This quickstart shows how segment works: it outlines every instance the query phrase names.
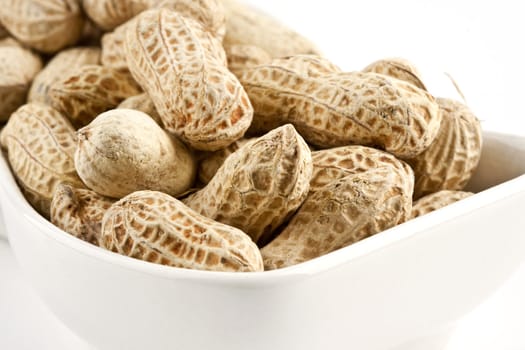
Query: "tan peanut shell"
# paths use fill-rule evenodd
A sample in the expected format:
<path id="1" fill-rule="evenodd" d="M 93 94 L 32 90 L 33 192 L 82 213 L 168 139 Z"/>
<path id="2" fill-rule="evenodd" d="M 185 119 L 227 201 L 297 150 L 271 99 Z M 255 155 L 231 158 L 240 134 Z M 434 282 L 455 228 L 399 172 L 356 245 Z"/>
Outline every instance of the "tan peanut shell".
<path id="1" fill-rule="evenodd" d="M 261 250 L 264 262 L 265 270 L 270 270 L 294 265 L 323 255 L 351 244 L 401 223 L 408 219 L 411 213 L 411 190 L 413 186 L 413 178 L 407 165 L 406 171 L 399 171 L 389 167 L 374 169 L 341 178 L 318 190 L 309 196 L 290 222 L 278 236 Z"/>
<path id="2" fill-rule="evenodd" d="M 204 185 L 208 184 L 213 177 L 217 172 L 227 158 L 232 154 L 249 142 L 257 138 L 241 138 L 225 148 L 208 154 L 203 157 L 199 164 L 197 173 L 199 181 Z"/>
<path id="3" fill-rule="evenodd" d="M 454 100 L 438 97 L 437 102 L 440 108 L 442 120 L 438 135 L 428 149 L 416 157 L 407 160 L 414 170 L 416 178 L 414 195 L 416 199 L 431 193 L 443 190 L 461 190 L 465 187 L 472 176 L 480 160 L 482 147 L 482 135 L 480 122 L 468 107 L 462 103 Z"/>
<path id="4" fill-rule="evenodd" d="M 300 54 L 318 54 L 319 52 L 316 46 L 309 40 L 272 17 L 238 1 L 234 0 L 222 0 L 226 13 L 226 35 L 224 39 L 225 46 L 238 45 L 254 45 L 259 47 L 266 51 L 273 57 L 282 57 Z"/>
<path id="5" fill-rule="evenodd" d="M 308 194 L 309 184 L 312 173 L 312 163 L 310 150 L 302 138 L 290 124 L 276 129 L 257 139 L 246 144 L 228 157 L 207 186 L 183 200 L 185 204 L 203 215 L 223 223 L 239 228 L 248 234 L 254 242 L 261 243 L 265 242 L 275 229 L 283 223 L 302 203 Z"/>
<path id="6" fill-rule="evenodd" d="M 401 173 L 405 173 L 409 176 L 413 176 L 412 171 L 408 169 L 408 165 L 394 156 L 386 152 L 365 146 L 353 145 L 316 151 L 312 152 L 313 170 L 313 174 L 310 183 L 310 195 L 335 181 L 347 176 L 368 171 L 372 169 L 391 168 Z M 411 183 L 415 180 L 412 178 Z"/>
<path id="7" fill-rule="evenodd" d="M 415 218 L 429 213 L 471 196 L 475 193 L 460 191 L 456 191 L 442 190 L 437 192 L 427 195 L 419 199 L 413 203 L 411 218 Z"/>
<path id="8" fill-rule="evenodd" d="M 372 72 L 382 74 L 408 82 L 423 90 L 427 90 L 421 78 L 421 74 L 415 65 L 403 58 L 389 58 L 376 61 L 372 63 L 363 69 L 363 72 Z"/>
<path id="9" fill-rule="evenodd" d="M 241 73 L 243 69 L 268 63 L 272 61 L 272 57 L 268 53 L 262 49 L 256 46 L 252 45 L 233 45 L 225 47 L 225 51 L 227 56 L 228 64 L 228 69 L 233 72 L 236 76 Z"/>
<path id="10" fill-rule="evenodd" d="M 348 73 L 337 72 L 321 74 L 318 67 L 311 73 L 308 67 L 312 64 L 306 60 L 303 68 L 297 63 L 303 58 L 295 56 L 293 65 L 282 64 L 286 59 L 252 68 L 245 69 L 240 79 L 248 94 L 254 108 L 254 124 L 260 125 L 266 123 L 273 126 L 285 122 L 292 123 L 307 141 L 322 148 L 328 148 L 354 144 L 379 147 L 399 157 L 412 157 L 421 153 L 431 144 L 438 132 L 441 119 L 438 106 L 433 97 L 425 91 L 403 81 L 375 73 L 352 72 Z"/>
<path id="11" fill-rule="evenodd" d="M 53 53 L 58 51 L 67 46 L 74 44 L 81 36 L 84 24 L 84 20 L 78 0 L 3 0 L 0 9 L 0 20 L 13 36 L 23 43 L 37 50 L 47 53 Z"/>
<path id="12" fill-rule="evenodd" d="M 23 48 L 23 46 L 15 39 L 11 37 L 6 37 L 2 39 L 0 39 L 0 48 L 3 47 L 14 47 Z"/>
<path id="13" fill-rule="evenodd" d="M 56 187 L 51 203 L 50 212 L 50 219 L 52 223 L 61 229 L 80 239 L 98 246 L 100 241 L 102 220 L 105 213 L 115 201 L 109 198 L 100 195 L 93 191 L 82 188 L 76 188 L 63 182 Z"/>
<path id="14" fill-rule="evenodd" d="M 147 93 L 143 93 L 138 95 L 129 97 L 120 103 L 117 108 L 131 109 L 138 110 L 147 114 L 160 125 L 162 125 L 162 121 L 151 99 Z"/>
<path id="15" fill-rule="evenodd" d="M 136 80 L 149 95 L 154 103 L 166 129 L 179 137 L 197 150 L 214 151 L 227 146 L 243 136 L 251 123 L 253 112 L 248 96 L 235 76 L 227 70 L 225 53 L 219 41 L 203 30 L 202 26 L 197 22 L 166 9 L 147 10 L 139 15 L 136 25 L 132 28 L 128 28 L 126 44 L 128 67 Z"/>
<path id="16" fill-rule="evenodd" d="M 77 47 L 64 50 L 59 53 L 50 60 L 45 67 L 35 78 L 29 92 L 28 99 L 29 102 L 39 102 L 49 104 L 51 103 L 48 93 L 50 86 L 64 77 L 76 73 L 82 66 L 98 64 L 100 60 L 100 49 L 95 47 Z"/>
<path id="17" fill-rule="evenodd" d="M 0 142 L 3 148 L 7 150 L 8 158 L 12 170 L 26 198 L 37 211 L 48 219 L 50 204 L 55 189 L 60 182 L 67 182 L 77 187 L 84 187 L 76 172 L 73 159 L 76 143 L 75 132 L 68 120 L 57 111 L 46 105 L 37 103 L 30 103 L 19 108 L 11 117 L 0 135 Z"/>
<path id="18" fill-rule="evenodd" d="M 186 17 L 194 19 L 202 25 L 204 29 L 221 41 L 225 33 L 225 21 L 224 10 L 219 0 L 155 0 L 154 8 L 165 8 L 174 11 Z M 128 70 L 125 48 L 125 40 L 127 28 L 135 26 L 137 19 L 135 17 L 115 28 L 113 32 L 105 34 L 102 39 L 102 64 L 108 66 L 121 70 Z"/>
<path id="19" fill-rule="evenodd" d="M 139 191 L 129 195 L 113 205 L 106 213 L 103 220 L 101 245 L 108 249 L 121 254 L 146 261 L 176 267 L 201 270 L 235 272 L 239 271 L 250 272 L 263 270 L 262 259 L 257 246 L 251 241 L 250 237 L 238 229 L 217 222 L 203 216 L 192 210 L 176 199 L 164 193 L 152 191 Z"/>
<path id="20" fill-rule="evenodd" d="M 129 73 L 121 72 L 107 67 L 96 65 L 84 65 L 75 71 L 64 77 L 60 80 L 52 84 L 48 92 L 48 95 L 51 101 L 51 105 L 69 118 L 74 126 L 78 128 L 88 124 L 99 114 L 116 107 L 127 97 L 133 96 L 141 93 L 141 89 L 134 80 Z"/>
<path id="21" fill-rule="evenodd" d="M 8 38 L 1 41 L 0 46 L 0 122 L 6 121 L 15 110 L 26 102 L 26 97 L 32 81 L 42 67 L 42 62 L 40 58 L 29 50 L 21 47 L 16 41 Z"/>
<path id="22" fill-rule="evenodd" d="M 83 0 L 82 3 L 84 10 L 89 17 L 99 26 L 106 31 L 111 30 L 142 12 L 152 6 L 155 0 Z"/>
<path id="23" fill-rule="evenodd" d="M 151 117 L 139 111 L 126 109 L 116 109 L 101 114 L 87 126 L 77 131 L 78 145 L 75 155 L 75 167 L 87 187 L 102 195 L 115 198 L 121 198 L 130 193 L 140 190 L 152 190 L 161 191 L 174 196 L 179 195 L 189 189 L 195 178 L 196 165 L 192 155 L 185 145 L 162 129 Z"/>

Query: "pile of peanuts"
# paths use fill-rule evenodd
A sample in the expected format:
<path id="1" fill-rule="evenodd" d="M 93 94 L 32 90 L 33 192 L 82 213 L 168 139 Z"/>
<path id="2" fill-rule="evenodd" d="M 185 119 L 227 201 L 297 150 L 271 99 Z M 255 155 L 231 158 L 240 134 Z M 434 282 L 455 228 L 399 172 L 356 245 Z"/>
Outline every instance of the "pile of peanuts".
<path id="1" fill-rule="evenodd" d="M 0 9 L 0 120 L 7 123 L 0 133 L 0 143 L 24 196 L 37 211 L 65 232 L 105 249 L 142 260 L 176 267 L 216 271 L 260 271 L 281 268 L 311 260 L 471 195 L 463 190 L 479 163 L 482 143 L 480 122 L 463 102 L 431 96 L 415 66 L 403 59 L 381 59 L 360 70 L 345 72 L 320 54 L 311 42 L 271 17 L 235 0 L 4 0 Z"/>

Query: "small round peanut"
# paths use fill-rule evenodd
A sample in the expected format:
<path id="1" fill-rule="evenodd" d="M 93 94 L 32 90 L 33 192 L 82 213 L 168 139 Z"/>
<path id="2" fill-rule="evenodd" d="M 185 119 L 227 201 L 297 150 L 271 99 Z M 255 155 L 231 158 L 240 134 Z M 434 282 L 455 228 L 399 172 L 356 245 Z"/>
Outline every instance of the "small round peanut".
<path id="1" fill-rule="evenodd" d="M 382 74 L 408 82 L 421 89 L 427 90 L 421 78 L 421 74 L 414 64 L 403 58 L 387 58 L 389 59 L 384 59 L 373 62 L 362 70 L 364 72 L 372 72 Z"/>
<path id="2" fill-rule="evenodd" d="M 101 114 L 88 125 L 77 132 L 78 146 L 75 155 L 75 166 L 79 175 L 89 188 L 102 195 L 114 198 L 121 198 L 130 193 L 140 190 L 157 190 L 176 196 L 188 190 L 194 181 L 196 165 L 192 155 L 186 146 L 177 139 L 166 132 L 149 116 L 139 111 L 126 109 L 116 109 Z"/>

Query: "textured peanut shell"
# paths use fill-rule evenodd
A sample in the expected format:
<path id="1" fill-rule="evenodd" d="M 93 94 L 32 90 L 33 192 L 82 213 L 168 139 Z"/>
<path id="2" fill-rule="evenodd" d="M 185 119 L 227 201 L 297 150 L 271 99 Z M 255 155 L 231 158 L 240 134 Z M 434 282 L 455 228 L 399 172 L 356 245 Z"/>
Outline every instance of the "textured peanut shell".
<path id="1" fill-rule="evenodd" d="M 128 28 L 126 44 L 128 67 L 136 80 L 149 95 L 162 119 L 165 128 L 198 150 L 213 151 L 226 147 L 244 135 L 252 120 L 253 110 L 245 91 L 235 76 L 227 70 L 225 53 L 219 41 L 204 30 L 198 22 L 166 9 L 155 9 L 141 13 L 135 26 Z"/>
<path id="2" fill-rule="evenodd" d="M 106 213 L 103 220 L 101 245 L 108 249 L 121 254 L 146 261 L 176 267 L 200 270 L 234 272 L 239 271 L 246 272 L 263 271 L 262 259 L 258 248 L 245 233 L 238 229 L 216 222 L 197 213 L 189 208 L 179 201 L 161 192 L 147 191 L 140 191 L 129 195 L 113 205 Z"/>
<path id="3" fill-rule="evenodd" d="M 224 37 L 225 31 L 225 21 L 224 10 L 219 0 L 156 0 L 153 7 L 158 8 L 165 8 L 177 12 L 185 17 L 192 18 L 201 24 L 204 29 L 220 40 Z M 128 70 L 126 59 L 125 44 L 127 28 L 135 25 L 136 21 L 136 17 L 116 27 L 113 32 L 105 34 L 102 39 L 102 64 L 108 66 L 121 70 Z"/>
<path id="4" fill-rule="evenodd" d="M 271 62 L 272 58 L 267 52 L 260 48 L 256 46 L 252 45 L 233 45 L 225 47 L 225 51 L 227 56 L 228 64 L 228 69 L 234 73 L 237 77 L 241 73 L 243 69 L 264 64 Z"/>
<path id="5" fill-rule="evenodd" d="M 372 63 L 363 69 L 363 72 L 372 72 L 382 74 L 408 82 L 423 90 L 427 90 L 422 80 L 421 75 L 416 66 L 406 59 L 400 58 L 388 58 L 386 59 L 379 60 Z"/>
<path id="6" fill-rule="evenodd" d="M 0 8 L 0 20 L 13 36 L 23 43 L 37 50 L 47 53 L 53 53 L 58 51 L 67 46 L 74 44 L 81 36 L 84 24 L 84 20 L 78 0 L 4 0 Z"/>
<path id="7" fill-rule="evenodd" d="M 82 66 L 98 64 L 100 60 L 100 49 L 95 47 L 77 47 L 62 51 L 52 58 L 43 69 L 35 78 L 29 92 L 28 99 L 29 102 L 39 102 L 49 104 L 51 103 L 48 93 L 50 86 L 64 77 L 76 73 Z"/>
<path id="8" fill-rule="evenodd" d="M 99 26 L 106 31 L 111 30 L 132 18 L 153 5 L 154 0 L 83 0 L 82 3 L 84 10 L 89 17 Z"/>
<path id="9" fill-rule="evenodd" d="M 313 174 L 310 183 L 310 195 L 335 181 L 343 178 L 347 176 L 365 172 L 374 169 L 391 168 L 400 173 L 405 173 L 413 178 L 410 183 L 414 182 L 413 175 L 407 164 L 389 153 L 369 147 L 354 145 L 340 147 L 312 152 L 313 170 Z M 406 191 L 412 193 L 413 189 L 407 189 Z"/>
<path id="10" fill-rule="evenodd" d="M 442 120 L 438 135 L 428 149 L 416 157 L 407 160 L 414 170 L 416 178 L 414 195 L 416 199 L 431 193 L 443 190 L 462 190 L 468 183 L 479 163 L 482 149 L 482 135 L 480 122 L 467 106 L 457 101 L 438 97 L 437 102 L 440 108 Z"/>
<path id="11" fill-rule="evenodd" d="M 197 173 L 199 181 L 204 185 L 208 184 L 213 177 L 215 175 L 226 159 L 240 148 L 249 142 L 257 138 L 252 138 L 248 139 L 244 138 L 241 138 L 225 148 L 208 154 L 203 157 L 199 164 Z"/>
<path id="12" fill-rule="evenodd" d="M 429 213 L 471 196 L 475 193 L 461 191 L 457 191 L 441 190 L 441 191 L 427 195 L 414 202 L 412 210 L 411 218 L 415 218 Z"/>
<path id="13" fill-rule="evenodd" d="M 31 82 L 42 68 L 42 62 L 40 58 L 29 50 L 23 48 L 15 41 L 11 39 L 4 39 L 0 45 L 0 122 L 6 121 L 15 110 L 26 102 L 27 95 Z"/>
<path id="14" fill-rule="evenodd" d="M 310 150 L 302 138 L 292 126 L 288 124 L 272 131 L 256 140 L 249 142 L 229 156 L 206 187 L 184 199 L 184 203 L 203 215 L 223 223 L 239 228 L 248 234 L 256 243 L 263 243 L 270 237 L 274 230 L 284 222 L 302 204 L 308 193 L 309 183 L 312 173 L 312 163 Z"/>
<path id="15" fill-rule="evenodd" d="M 101 114 L 87 126 L 77 131 L 78 145 L 75 155 L 75 166 L 79 175 L 85 183 L 87 187 L 102 195 L 115 198 L 121 198 L 132 192 L 140 190 L 150 190 L 161 191 L 176 196 L 186 191 L 192 185 L 195 175 L 196 165 L 192 155 L 185 145 L 162 129 L 151 117 L 139 111 L 126 109 L 116 109 Z"/>
<path id="16" fill-rule="evenodd" d="M 259 127 L 264 124 L 273 125 L 285 122 L 292 123 L 307 141 L 322 148 L 328 148 L 354 144 L 379 147 L 399 157 L 412 157 L 421 153 L 431 144 L 438 132 L 441 119 L 438 106 L 433 97 L 425 91 L 403 81 L 375 73 L 352 72 L 346 73 L 308 74 L 309 69 L 298 64 L 301 58 L 295 57 L 293 65 L 283 65 L 281 59 L 277 62 L 246 69 L 240 79 L 249 96 L 255 111 L 254 122 Z M 310 66 L 309 62 L 305 60 L 305 65 Z"/>
<path id="17" fill-rule="evenodd" d="M 102 220 L 105 213 L 115 201 L 100 195 L 93 191 L 81 188 L 76 188 L 68 184 L 63 183 L 58 185 L 54 193 L 50 209 L 50 219 L 52 223 L 61 229 L 80 239 L 98 246 L 100 241 Z"/>
<path id="18" fill-rule="evenodd" d="M 30 103 L 19 108 L 11 117 L 0 135 L 0 142 L 3 148 L 7 150 L 8 158 L 12 170 L 26 198 L 34 208 L 47 218 L 49 218 L 50 203 L 55 189 L 59 183 L 64 182 L 70 183 L 76 187 L 84 187 L 75 170 L 73 158 L 76 143 L 75 132 L 68 120 L 57 111 L 46 105 L 37 103 Z"/>
<path id="19" fill-rule="evenodd" d="M 413 185 L 413 179 L 408 172 L 398 172 L 393 168 L 374 169 L 341 178 L 318 190 L 313 195 L 309 196 L 290 222 L 278 236 L 261 250 L 264 262 L 265 270 L 269 270 L 286 267 L 310 260 L 346 246 L 406 221 L 410 216 L 412 203 L 410 190 Z"/>
<path id="20" fill-rule="evenodd" d="M 142 92 L 140 88 L 129 73 L 121 72 L 111 68 L 97 65 L 85 65 L 52 84 L 48 91 L 48 95 L 51 101 L 51 105 L 69 118 L 74 126 L 78 128 L 86 125 L 90 122 L 99 114 L 116 107 L 125 99 L 131 96 L 134 96 Z"/>
<path id="21" fill-rule="evenodd" d="M 162 121 L 151 99 L 147 93 L 143 93 L 138 95 L 129 97 L 123 101 L 119 104 L 118 108 L 131 109 L 137 110 L 145 113 L 148 115 L 160 125 L 162 126 Z"/>
<path id="22" fill-rule="evenodd" d="M 226 13 L 226 34 L 224 38 L 224 46 L 238 45 L 254 45 L 259 47 L 266 51 L 273 57 L 282 57 L 300 54 L 318 54 L 319 52 L 316 46 L 309 40 L 272 17 L 238 1 L 234 0 L 222 0 Z"/>

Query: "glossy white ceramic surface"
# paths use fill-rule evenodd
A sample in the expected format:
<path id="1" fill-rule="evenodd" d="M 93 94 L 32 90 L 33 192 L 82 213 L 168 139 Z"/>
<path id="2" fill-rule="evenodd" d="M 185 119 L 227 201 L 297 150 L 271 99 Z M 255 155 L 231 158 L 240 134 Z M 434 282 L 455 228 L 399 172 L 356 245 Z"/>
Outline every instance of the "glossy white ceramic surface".
<path id="1" fill-rule="evenodd" d="M 44 302 L 69 328 L 99 349 L 270 349 L 421 349 L 436 349 L 446 342 L 446 334 L 456 321 L 493 293 L 525 259 L 525 243 L 523 205 L 525 199 L 525 166 L 525 137 L 486 132 L 483 159 L 471 187 L 477 189 L 492 187 L 456 204 L 409 222 L 307 263 L 276 271 L 246 274 L 216 273 L 168 268 L 117 255 L 87 244 L 59 230 L 36 213 L 22 197 L 4 160 L 0 160 L 0 198 L 10 242 L 20 264 Z"/>

